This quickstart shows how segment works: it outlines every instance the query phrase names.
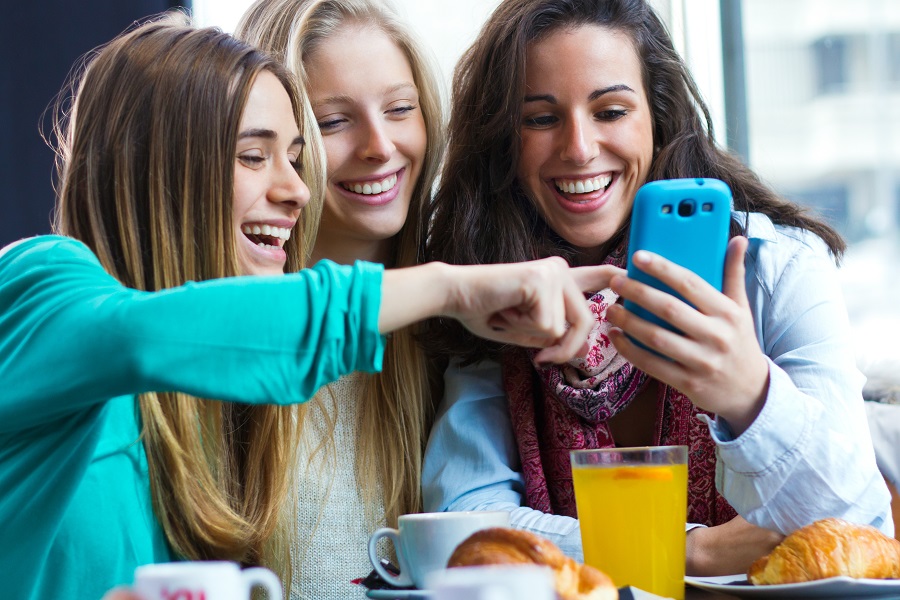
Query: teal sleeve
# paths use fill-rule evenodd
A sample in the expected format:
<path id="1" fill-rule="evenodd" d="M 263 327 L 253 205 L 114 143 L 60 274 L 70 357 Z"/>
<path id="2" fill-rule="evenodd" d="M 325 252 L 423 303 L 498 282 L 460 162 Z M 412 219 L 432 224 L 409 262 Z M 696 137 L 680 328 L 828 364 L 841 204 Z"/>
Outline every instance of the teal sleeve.
<path id="1" fill-rule="evenodd" d="M 361 262 L 349 268 L 325 261 L 299 273 L 276 277 L 238 277 L 194 283 L 158 292 L 144 292 L 126 288 L 105 272 L 94 255 L 83 244 L 64 237 L 48 236 L 23 242 L 0 255 L 0 378 L 4 388 L 0 398 L 0 430 L 14 430 L 52 420 L 116 396 L 152 391 L 181 391 L 200 397 L 239 402 L 285 404 L 306 401 L 321 386 L 351 371 L 380 371 L 384 340 L 378 331 L 382 266 Z"/>

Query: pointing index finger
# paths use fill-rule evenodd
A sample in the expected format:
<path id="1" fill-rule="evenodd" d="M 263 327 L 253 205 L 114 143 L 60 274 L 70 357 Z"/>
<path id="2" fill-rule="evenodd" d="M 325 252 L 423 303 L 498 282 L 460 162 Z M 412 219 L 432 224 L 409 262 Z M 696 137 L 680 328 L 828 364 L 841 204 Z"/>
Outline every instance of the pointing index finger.
<path id="1" fill-rule="evenodd" d="M 610 280 L 616 275 L 628 275 L 624 269 L 610 265 L 600 265 L 596 266 L 573 267 L 571 271 L 573 278 L 581 291 L 592 292 L 605 289 L 610 286 Z"/>

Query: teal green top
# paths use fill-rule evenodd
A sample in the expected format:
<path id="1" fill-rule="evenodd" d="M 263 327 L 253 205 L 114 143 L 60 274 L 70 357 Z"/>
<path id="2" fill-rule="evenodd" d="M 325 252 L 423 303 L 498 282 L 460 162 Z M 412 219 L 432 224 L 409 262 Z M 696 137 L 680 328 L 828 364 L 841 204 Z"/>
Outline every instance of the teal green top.
<path id="1" fill-rule="evenodd" d="M 354 370 L 379 371 L 385 341 L 378 331 L 382 266 L 364 262 L 348 268 L 324 261 L 300 273 L 276 277 L 238 277 L 195 283 L 159 292 L 144 292 L 126 288 L 105 272 L 92 252 L 80 242 L 65 237 L 45 236 L 24 241 L 0 253 L 0 572 L 4 575 L 0 596 L 19 599 L 99 600 L 110 587 L 131 582 L 135 566 L 174 559 L 152 510 L 145 452 L 140 440 L 136 393 L 177 390 L 198 396 L 236 402 L 285 404 L 304 402 L 322 385 Z"/>

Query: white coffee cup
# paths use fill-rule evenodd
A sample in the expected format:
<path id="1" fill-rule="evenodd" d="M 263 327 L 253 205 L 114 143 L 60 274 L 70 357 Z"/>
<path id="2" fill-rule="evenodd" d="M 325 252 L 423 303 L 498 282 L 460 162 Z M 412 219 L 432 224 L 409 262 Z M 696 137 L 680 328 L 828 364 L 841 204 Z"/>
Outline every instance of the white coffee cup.
<path id="1" fill-rule="evenodd" d="M 504 511 L 464 511 L 458 512 L 424 513 L 401 515 L 398 520 L 398 529 L 384 528 L 377 530 L 369 539 L 368 550 L 370 559 L 377 573 L 386 581 L 398 587 L 415 586 L 420 589 L 425 589 L 425 579 L 431 573 L 445 569 L 450 556 L 458 545 L 476 531 L 492 527 L 509 527 L 509 513 Z M 393 540 L 400 568 L 399 576 L 388 572 L 380 563 L 377 553 L 377 543 L 383 536 Z"/>
<path id="2" fill-rule="evenodd" d="M 556 600 L 555 581 L 553 573 L 548 567 L 532 565 L 503 565 L 493 566 L 459 567 L 433 573 L 426 579 L 427 588 L 433 593 L 433 600 L 519 600 L 527 598 L 529 600 Z"/>
<path id="3" fill-rule="evenodd" d="M 237 563 L 222 561 L 203 561 L 191 562 L 182 562 L 151 564 L 136 568 L 134 578 L 134 591 L 144 600 L 250 600 L 253 587 L 261 587 L 265 589 L 269 600 L 282 600 L 283 590 L 279 578 L 270 570 L 263 568 L 250 568 L 242 570 Z"/>

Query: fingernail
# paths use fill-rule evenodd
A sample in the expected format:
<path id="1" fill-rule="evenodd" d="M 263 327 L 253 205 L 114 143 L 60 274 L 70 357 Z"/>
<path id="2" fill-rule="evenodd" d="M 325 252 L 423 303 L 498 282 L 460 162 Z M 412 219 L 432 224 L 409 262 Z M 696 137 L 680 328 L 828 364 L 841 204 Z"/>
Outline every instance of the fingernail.
<path id="1" fill-rule="evenodd" d="M 651 258 L 649 253 L 643 250 L 639 250 L 634 253 L 632 257 L 632 261 L 637 263 L 646 264 L 650 262 Z"/>

